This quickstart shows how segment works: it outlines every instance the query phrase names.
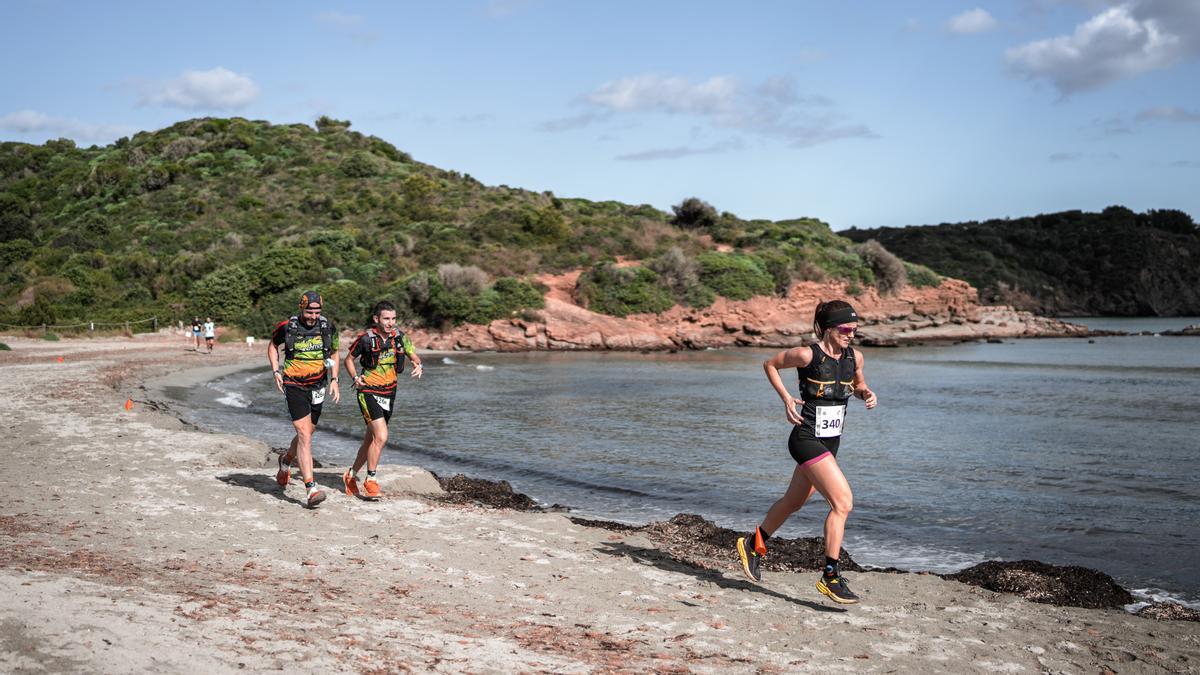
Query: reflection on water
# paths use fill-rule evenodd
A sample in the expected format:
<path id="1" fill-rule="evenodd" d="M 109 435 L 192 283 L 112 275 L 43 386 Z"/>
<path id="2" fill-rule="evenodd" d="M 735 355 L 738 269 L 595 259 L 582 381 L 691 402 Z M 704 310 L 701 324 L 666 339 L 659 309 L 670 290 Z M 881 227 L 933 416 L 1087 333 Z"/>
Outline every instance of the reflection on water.
<path id="1" fill-rule="evenodd" d="M 1029 559 L 1102 568 L 1133 588 L 1157 587 L 1199 600 L 1200 483 L 1194 466 L 1200 454 L 1195 422 L 1200 405 L 1200 342 L 1187 338 L 1128 337 L 1013 341 L 1005 343 L 864 350 L 867 376 L 881 403 L 871 412 L 852 400 L 839 459 L 856 495 L 845 547 L 864 563 L 946 571 L 988 558 Z M 751 529 L 783 490 L 794 465 L 785 448 L 789 425 L 759 366 L 771 352 L 747 350 L 659 354 L 592 353 L 468 354 L 428 359 L 425 380 L 402 382 L 385 461 L 418 464 L 441 473 L 456 472 L 507 480 L 541 502 L 568 504 L 584 515 L 638 522 L 694 511 L 730 527 Z M 284 445 L 292 435 L 281 397 L 263 367 L 192 390 L 188 396 L 195 422 Z M 360 439 L 362 421 L 350 396 L 338 406 L 327 405 L 314 445 L 319 459 L 348 464 Z M 826 508 L 819 501 L 800 511 L 783 529 L 784 536 L 819 535 Z"/>

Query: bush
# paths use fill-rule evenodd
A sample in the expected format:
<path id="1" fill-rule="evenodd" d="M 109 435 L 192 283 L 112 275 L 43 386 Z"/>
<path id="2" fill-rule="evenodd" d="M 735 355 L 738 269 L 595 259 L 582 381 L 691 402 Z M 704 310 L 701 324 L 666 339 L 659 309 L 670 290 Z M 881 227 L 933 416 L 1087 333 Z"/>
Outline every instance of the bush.
<path id="1" fill-rule="evenodd" d="M 0 351 L 11 351 L 11 349 L 6 343 L 0 342 Z"/>
<path id="2" fill-rule="evenodd" d="M 659 275 L 660 283 L 670 289 L 679 297 L 699 283 L 699 265 L 695 260 L 689 257 L 677 246 L 673 246 L 660 256 L 649 263 L 649 267 Z"/>
<path id="3" fill-rule="evenodd" d="M 774 293 L 775 282 L 759 260 L 753 256 L 745 254 L 704 253 L 698 257 L 701 281 L 718 294 L 732 300 L 746 300 L 757 295 L 770 295 Z"/>
<path id="4" fill-rule="evenodd" d="M 609 261 L 597 265 L 580 277 L 577 288 L 580 298 L 588 309 L 600 313 L 622 317 L 636 313 L 657 313 L 665 311 L 674 305 L 674 300 L 668 290 L 658 283 L 658 275 L 650 269 L 642 267 L 630 267 L 620 268 Z"/>
<path id="5" fill-rule="evenodd" d="M 713 206 L 696 197 L 691 197 L 684 200 L 678 205 L 673 206 L 674 217 L 671 222 L 677 226 L 688 229 L 696 229 L 712 227 L 718 222 L 718 213 Z"/>
<path id="6" fill-rule="evenodd" d="M 42 335 L 42 339 L 46 341 L 59 341 L 60 337 L 57 333 L 51 332 L 47 332 Z"/>
<path id="7" fill-rule="evenodd" d="M 487 287 L 488 275 L 480 269 L 472 265 L 464 266 L 450 263 L 437 266 L 438 278 L 444 288 L 449 291 L 454 292 L 462 291 L 469 295 L 478 295 Z"/>
<path id="8" fill-rule="evenodd" d="M 365 152 L 360 151 L 352 154 L 341 162 L 339 169 L 343 176 L 351 178 L 364 178 L 377 175 L 382 171 L 377 160 L 371 155 Z"/>
<path id="9" fill-rule="evenodd" d="M 709 306 L 715 301 L 716 295 L 712 290 L 700 282 L 700 265 L 696 260 L 688 256 L 678 247 L 672 247 L 650 263 L 649 267 L 659 275 L 659 282 L 671 291 L 679 302 L 691 307 L 701 308 Z"/>
<path id="10" fill-rule="evenodd" d="M 880 244 L 877 240 L 871 239 L 858 246 L 858 254 L 874 273 L 877 287 L 882 294 L 891 293 L 902 289 L 907 283 L 907 273 L 903 262 Z"/>
<path id="11" fill-rule="evenodd" d="M 940 286 L 941 281 L 941 277 L 932 270 L 924 266 L 905 262 L 904 265 L 906 270 L 909 283 L 915 287 L 919 288 Z"/>
<path id="12" fill-rule="evenodd" d="M 249 310 L 252 306 L 253 283 L 250 276 L 242 266 L 235 265 L 221 268 L 207 275 L 194 285 L 188 304 L 192 315 L 214 316 L 226 319 L 240 316 Z"/>

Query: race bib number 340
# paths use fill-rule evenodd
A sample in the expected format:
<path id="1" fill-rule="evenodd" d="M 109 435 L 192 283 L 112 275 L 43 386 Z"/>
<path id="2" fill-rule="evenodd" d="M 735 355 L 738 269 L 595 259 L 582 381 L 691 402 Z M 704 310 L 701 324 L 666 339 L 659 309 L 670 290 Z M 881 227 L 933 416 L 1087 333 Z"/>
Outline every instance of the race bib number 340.
<path id="1" fill-rule="evenodd" d="M 815 436 L 819 438 L 837 437 L 842 434 L 843 423 L 846 409 L 846 405 L 838 405 L 834 406 L 815 406 Z"/>

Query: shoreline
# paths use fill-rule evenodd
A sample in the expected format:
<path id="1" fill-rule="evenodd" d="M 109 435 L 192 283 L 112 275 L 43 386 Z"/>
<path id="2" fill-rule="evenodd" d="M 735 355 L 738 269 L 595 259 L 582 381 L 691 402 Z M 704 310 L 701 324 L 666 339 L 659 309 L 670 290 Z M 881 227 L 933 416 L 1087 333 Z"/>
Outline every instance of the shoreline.
<path id="1" fill-rule="evenodd" d="M 508 479 L 498 479 L 479 473 L 455 473 L 442 476 L 423 465 L 415 467 L 432 474 L 455 503 L 473 503 L 479 506 L 545 513 L 560 513 L 577 524 L 625 532 L 649 531 L 676 518 L 702 517 L 712 527 L 723 530 L 728 529 L 713 524 L 705 514 L 677 513 L 665 516 L 663 520 L 641 521 L 620 520 L 606 514 L 582 515 L 574 504 L 544 503 L 513 488 Z M 1176 603 L 1187 609 L 1200 611 L 1200 602 L 1189 602 L 1177 594 L 1163 589 L 1152 589 L 1155 593 L 1142 589 L 1122 586 L 1103 570 L 1069 565 L 1055 565 L 1035 560 L 1013 560 L 1003 561 L 979 556 L 979 562 L 944 571 L 909 569 L 891 564 L 859 564 L 851 558 L 852 551 L 846 553 L 850 565 L 847 570 L 915 574 L 924 574 L 953 579 L 982 565 L 1029 563 L 1055 568 L 1075 568 L 1097 573 L 1091 580 L 1098 584 L 1111 582 L 1132 596 L 1123 608 L 1133 614 L 1146 607 L 1158 603 Z M 173 411 L 173 403 L 181 402 L 168 389 L 202 386 L 221 377 L 259 369 L 257 365 L 246 363 L 239 365 L 201 366 L 167 377 L 148 378 L 143 384 L 148 400 L 164 411 Z M 790 546 L 813 547 L 819 537 L 800 537 L 793 539 L 780 539 Z M 201 424 L 195 424 L 195 428 L 206 433 L 220 433 Z M 447 481 L 462 477 L 457 489 L 448 488 Z M 430 352 L 425 355 L 448 356 L 464 352 Z M 781 563 L 793 569 L 796 565 L 785 560 Z M 999 576 L 1001 571 L 995 570 L 991 576 Z M 809 555 L 806 559 L 817 560 Z"/>
<path id="2" fill-rule="evenodd" d="M 610 671 L 685 669 L 699 672 L 773 670 L 826 672 L 831 669 L 992 671 L 1095 670 L 1119 663 L 1123 672 L 1189 672 L 1200 668 L 1200 640 L 1193 622 L 1148 620 L 1119 610 L 1091 610 L 1043 605 L 926 575 L 862 572 L 850 578 L 866 602 L 852 608 L 834 607 L 811 589 L 811 573 L 777 572 L 762 586 L 743 581 L 728 558 L 700 570 L 644 533 L 585 529 L 561 514 L 501 511 L 432 500 L 441 490 L 422 469 L 387 464 L 384 502 L 364 503 L 336 494 L 315 512 L 298 507 L 296 486 L 277 490 L 268 447 L 245 437 L 197 431 L 142 402 L 125 412 L 120 401 L 147 397 L 166 378 L 177 384 L 223 368 L 246 369 L 250 357 L 198 367 L 174 342 L 148 339 L 97 349 L 93 340 L 47 346 L 31 340 L 0 354 L 0 369 L 15 394 L 16 415 L 4 423 L 1 458 L 7 501 L 0 511 L 0 533 L 10 554 L 0 568 L 0 665 L 6 670 L 107 670 L 116 662 L 130 670 L 189 672 L 200 658 L 214 672 L 254 669 L 365 671 L 380 669 Z M 52 367 L 65 390 L 46 391 L 43 374 L 57 352 L 75 355 Z M 58 457 L 70 457 L 71 472 L 46 474 Z M 339 471 L 322 468 L 317 479 L 328 487 Z"/>

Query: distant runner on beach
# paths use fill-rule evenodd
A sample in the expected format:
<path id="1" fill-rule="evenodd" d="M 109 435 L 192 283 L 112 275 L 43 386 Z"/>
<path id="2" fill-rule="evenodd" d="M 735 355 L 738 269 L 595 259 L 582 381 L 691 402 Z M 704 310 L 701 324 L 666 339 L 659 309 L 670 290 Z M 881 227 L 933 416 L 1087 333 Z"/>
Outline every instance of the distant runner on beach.
<path id="1" fill-rule="evenodd" d="M 268 347 L 268 358 L 278 390 L 285 393 L 287 405 L 296 433 L 286 454 L 280 456 L 276 481 L 282 488 L 289 482 L 292 463 L 298 461 L 307 492 L 307 505 L 314 508 L 327 497 L 314 481 L 311 445 L 312 435 L 318 422 L 326 395 L 326 378 L 330 377 L 328 388 L 335 404 L 339 401 L 338 373 L 341 367 L 338 361 L 338 333 L 333 323 L 321 315 L 323 298 L 315 291 L 308 291 L 301 296 L 298 315 L 277 324 Z M 279 350 L 284 352 L 283 366 L 279 362 Z"/>
<path id="2" fill-rule="evenodd" d="M 863 356 L 849 345 L 858 327 L 858 316 L 850 304 L 839 299 L 818 304 L 815 313 L 814 330 L 819 342 L 779 352 L 763 364 L 768 380 L 783 402 L 787 419 L 794 425 L 788 443 L 789 452 L 797 464 L 785 495 L 774 503 L 752 535 L 737 538 L 736 546 L 745 574 L 756 582 L 761 581 L 761 567 L 770 536 L 818 490 L 831 508 L 824 525 L 825 565 L 816 589 L 838 603 L 851 604 L 859 601 L 842 577 L 838 565 L 846 520 L 852 508 L 851 489 L 836 460 L 848 399 L 852 395 L 864 400 L 867 410 L 877 406 L 877 397 L 867 386 L 863 372 Z M 797 368 L 802 399 L 793 398 L 782 380 L 779 369 Z"/>
<path id="3" fill-rule="evenodd" d="M 203 325 L 204 336 L 208 353 L 212 353 L 215 339 L 215 324 L 211 317 L 206 317 L 206 321 Z"/>
<path id="4" fill-rule="evenodd" d="M 202 326 L 199 317 L 194 317 L 191 326 L 191 332 L 193 351 L 199 351 L 201 332 Z"/>
<path id="5" fill-rule="evenodd" d="M 382 449 L 388 437 L 388 424 L 394 409 L 398 376 L 404 369 L 406 359 L 413 363 L 412 377 L 420 379 L 424 370 L 411 341 L 403 332 L 396 329 L 397 319 L 395 307 L 390 301 L 379 301 L 372 309 L 367 330 L 359 334 L 351 345 L 344 359 L 346 369 L 357 390 L 357 400 L 367 428 L 352 467 L 343 474 L 345 494 L 373 500 L 382 496 L 377 480 L 377 471 Z M 357 473 L 366 465 L 367 475 L 360 494 Z"/>

